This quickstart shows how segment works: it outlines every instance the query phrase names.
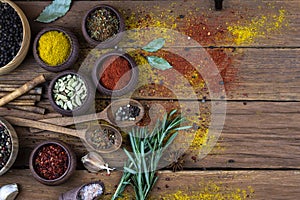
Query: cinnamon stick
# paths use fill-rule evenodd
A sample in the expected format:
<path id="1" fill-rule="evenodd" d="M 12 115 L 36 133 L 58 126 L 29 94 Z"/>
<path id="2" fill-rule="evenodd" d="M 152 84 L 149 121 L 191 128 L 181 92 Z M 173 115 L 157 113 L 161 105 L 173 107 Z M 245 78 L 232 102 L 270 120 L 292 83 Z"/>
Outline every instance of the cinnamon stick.
<path id="1" fill-rule="evenodd" d="M 39 76 L 30 81 L 26 83 L 22 86 L 11 93 L 5 96 L 0 99 L 0 107 L 6 104 L 20 96 L 24 94 L 36 86 L 41 83 L 44 83 L 46 81 L 44 75 L 39 75 Z"/>
<path id="2" fill-rule="evenodd" d="M 12 101 L 8 103 L 7 104 L 7 105 L 22 106 L 34 106 L 36 102 L 35 100 L 15 100 L 13 101 Z"/>
<path id="3" fill-rule="evenodd" d="M 41 95 L 36 95 L 27 94 L 20 96 L 17 98 L 15 99 L 18 100 L 31 100 L 40 101 L 41 99 Z M 0 92 L 0 98 L 1 98 L 9 93 L 6 93 Z"/>
<path id="4" fill-rule="evenodd" d="M 47 109 L 35 106 L 20 106 L 10 105 L 8 104 L 4 107 L 6 107 L 19 110 L 24 111 L 35 113 L 44 115 L 46 110 Z"/>
<path id="5" fill-rule="evenodd" d="M 0 84 L 0 92 L 3 93 L 8 93 L 12 92 L 22 86 L 15 87 L 17 86 L 13 85 L 10 85 Z M 40 95 L 42 94 L 42 88 L 40 87 L 36 87 L 27 92 L 27 94 Z"/>
<path id="6" fill-rule="evenodd" d="M 24 111 L 19 110 L 10 108 L 0 107 L 0 116 L 3 117 L 7 116 L 22 117 L 22 119 L 25 115 L 26 117 L 27 118 L 33 120 L 39 120 L 44 118 L 44 116 L 43 115 L 30 112 Z"/>

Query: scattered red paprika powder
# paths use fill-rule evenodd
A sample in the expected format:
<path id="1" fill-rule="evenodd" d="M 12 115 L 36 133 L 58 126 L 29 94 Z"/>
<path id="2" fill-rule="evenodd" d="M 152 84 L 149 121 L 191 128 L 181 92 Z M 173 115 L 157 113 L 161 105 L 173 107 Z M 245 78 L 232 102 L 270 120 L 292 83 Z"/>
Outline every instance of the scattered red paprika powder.
<path id="1" fill-rule="evenodd" d="M 58 178 L 62 176 L 66 171 L 68 167 L 68 157 L 66 151 L 60 146 L 56 144 L 51 144 L 46 146 L 42 146 L 40 150 L 38 151 L 34 160 L 34 167 L 37 173 L 42 177 L 48 180 L 53 180 Z"/>
<path id="2" fill-rule="evenodd" d="M 103 70 L 101 70 L 99 74 L 100 80 L 101 85 L 102 85 L 106 88 L 112 90 L 118 90 L 123 88 L 127 85 L 131 78 L 131 66 L 128 60 L 120 56 L 112 56 L 108 58 L 103 62 Z"/>

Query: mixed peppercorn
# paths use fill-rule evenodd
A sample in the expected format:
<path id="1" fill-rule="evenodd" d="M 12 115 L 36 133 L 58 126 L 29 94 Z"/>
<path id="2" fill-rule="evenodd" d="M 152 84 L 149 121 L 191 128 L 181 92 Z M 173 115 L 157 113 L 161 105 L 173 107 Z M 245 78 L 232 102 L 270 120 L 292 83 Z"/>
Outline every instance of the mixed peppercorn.
<path id="1" fill-rule="evenodd" d="M 12 148 L 12 144 L 8 129 L 0 122 L 0 170 L 5 166 L 9 159 L 11 154 Z"/>
<path id="2" fill-rule="evenodd" d="M 23 28 L 21 20 L 18 14 L 9 4 L 0 2 L 0 45 L 1 43 L 0 50 L 0 67 L 2 67 L 8 64 L 17 54 L 21 47 L 22 42 L 23 38 Z"/>
<path id="3" fill-rule="evenodd" d="M 132 121 L 136 120 L 136 117 L 139 116 L 140 112 L 140 108 L 136 106 L 128 104 L 129 105 L 119 107 L 115 114 L 115 120 L 118 121 L 128 121 L 126 120 Z"/>

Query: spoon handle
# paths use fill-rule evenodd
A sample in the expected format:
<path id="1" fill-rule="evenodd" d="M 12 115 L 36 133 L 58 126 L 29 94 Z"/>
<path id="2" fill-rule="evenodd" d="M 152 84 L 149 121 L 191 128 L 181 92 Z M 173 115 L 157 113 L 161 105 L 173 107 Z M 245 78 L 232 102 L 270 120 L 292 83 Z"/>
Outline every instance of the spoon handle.
<path id="1" fill-rule="evenodd" d="M 37 121 L 26 119 L 16 117 L 8 116 L 4 118 L 7 119 L 10 123 L 14 125 L 27 127 L 31 127 L 54 132 L 61 133 L 72 136 L 82 138 L 84 138 L 85 130 L 78 130 L 70 129 L 55 125 Z"/>
<path id="2" fill-rule="evenodd" d="M 47 119 L 39 120 L 39 122 L 43 122 L 60 126 L 65 126 L 72 125 L 76 123 L 88 122 L 91 121 L 101 119 L 107 120 L 106 110 L 103 110 L 102 112 L 94 114 L 85 115 L 74 117 L 63 117 L 51 118 Z M 108 122 L 110 122 L 109 120 Z"/>

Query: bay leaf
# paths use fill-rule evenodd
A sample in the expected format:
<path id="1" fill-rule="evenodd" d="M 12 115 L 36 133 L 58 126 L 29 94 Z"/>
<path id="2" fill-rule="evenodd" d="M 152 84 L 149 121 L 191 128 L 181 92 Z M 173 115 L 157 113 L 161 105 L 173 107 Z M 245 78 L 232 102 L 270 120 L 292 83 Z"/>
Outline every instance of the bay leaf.
<path id="1" fill-rule="evenodd" d="M 146 57 L 148 61 L 148 62 L 152 67 L 162 70 L 164 70 L 172 68 L 172 67 L 169 63 L 169 62 L 164 59 L 160 57 L 154 56 L 148 56 Z"/>
<path id="2" fill-rule="evenodd" d="M 148 52 L 155 52 L 162 48 L 163 47 L 165 43 L 165 39 L 163 38 L 160 38 L 156 39 L 150 42 L 145 46 L 142 49 Z"/>
<path id="3" fill-rule="evenodd" d="M 52 3 L 45 8 L 36 20 L 36 21 L 45 23 L 49 23 L 56 20 L 58 18 L 63 16 L 69 11 L 71 4 L 72 0 L 53 0 Z"/>

